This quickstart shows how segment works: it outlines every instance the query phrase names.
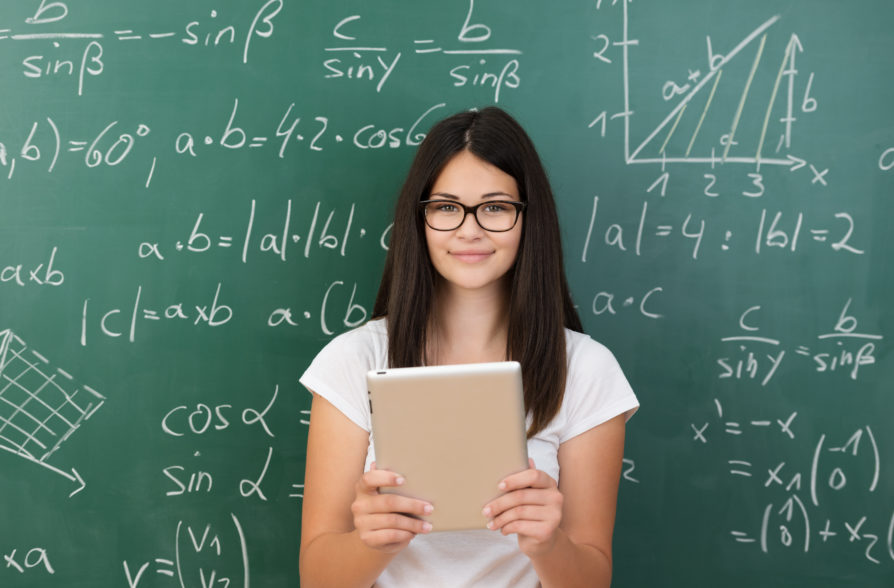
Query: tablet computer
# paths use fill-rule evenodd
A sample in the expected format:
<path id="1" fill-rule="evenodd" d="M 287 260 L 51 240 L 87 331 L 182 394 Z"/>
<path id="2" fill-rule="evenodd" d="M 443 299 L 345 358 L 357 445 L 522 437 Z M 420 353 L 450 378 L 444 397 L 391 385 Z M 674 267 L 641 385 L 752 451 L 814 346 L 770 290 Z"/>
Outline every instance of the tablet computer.
<path id="1" fill-rule="evenodd" d="M 525 417 L 521 370 L 518 362 L 487 363 L 371 370 L 367 375 L 373 438 L 377 468 L 397 472 L 407 480 L 401 487 L 382 490 L 429 501 L 434 507 L 433 513 L 425 518 L 436 531 L 484 529 L 488 520 L 480 512 L 488 502 L 500 495 L 498 484 L 504 477 L 528 468 Z"/>

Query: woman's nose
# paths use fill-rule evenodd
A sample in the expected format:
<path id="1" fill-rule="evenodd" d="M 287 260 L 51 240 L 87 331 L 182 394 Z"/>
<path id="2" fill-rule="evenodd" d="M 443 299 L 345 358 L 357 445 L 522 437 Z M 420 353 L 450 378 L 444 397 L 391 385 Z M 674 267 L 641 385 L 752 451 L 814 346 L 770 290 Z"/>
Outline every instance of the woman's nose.
<path id="1" fill-rule="evenodd" d="M 457 229 L 458 235 L 465 236 L 474 236 L 480 234 L 483 230 L 480 226 L 473 211 L 466 211 L 462 223 Z"/>

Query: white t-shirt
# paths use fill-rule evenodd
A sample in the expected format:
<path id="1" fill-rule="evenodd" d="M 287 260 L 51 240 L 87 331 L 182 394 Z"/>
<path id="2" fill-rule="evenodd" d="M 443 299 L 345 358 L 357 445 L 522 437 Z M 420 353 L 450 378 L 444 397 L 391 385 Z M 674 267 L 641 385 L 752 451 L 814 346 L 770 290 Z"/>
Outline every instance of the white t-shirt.
<path id="1" fill-rule="evenodd" d="M 374 585 L 381 588 L 494 587 L 536 587 L 540 583 L 529 560 L 519 549 L 515 535 L 504 536 L 495 531 L 478 530 L 418 535 L 389 565 Z M 558 453 L 559 444 L 621 414 L 632 416 L 639 404 L 616 360 L 608 349 L 586 335 L 565 329 L 568 372 L 563 402 L 557 415 L 543 430 L 527 442 L 528 452 L 537 467 L 559 482 Z M 299 380 L 303 385 L 327 400 L 362 429 L 371 432 L 366 376 L 367 370 L 387 368 L 387 327 L 383 318 L 338 336 L 323 348 Z M 375 458 L 372 434 L 366 460 L 366 470 Z"/>

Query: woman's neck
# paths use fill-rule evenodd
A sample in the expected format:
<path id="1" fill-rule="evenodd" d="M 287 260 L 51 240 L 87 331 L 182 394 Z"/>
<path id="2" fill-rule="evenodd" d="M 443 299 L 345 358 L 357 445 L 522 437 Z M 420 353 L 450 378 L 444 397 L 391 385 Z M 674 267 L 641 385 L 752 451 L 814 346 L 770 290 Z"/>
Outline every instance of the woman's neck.
<path id="1" fill-rule="evenodd" d="M 507 293 L 505 287 L 471 291 L 459 290 L 441 285 L 435 299 L 435 310 L 430 332 L 430 340 L 427 345 L 427 361 L 432 364 L 476 363 L 506 360 L 508 325 Z"/>

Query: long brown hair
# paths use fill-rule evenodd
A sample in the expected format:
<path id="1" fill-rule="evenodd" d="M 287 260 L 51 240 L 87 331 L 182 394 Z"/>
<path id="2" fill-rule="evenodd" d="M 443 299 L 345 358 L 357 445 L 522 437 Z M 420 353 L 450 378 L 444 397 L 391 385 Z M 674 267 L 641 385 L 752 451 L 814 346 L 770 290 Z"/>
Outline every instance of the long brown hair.
<path id="1" fill-rule="evenodd" d="M 373 318 L 387 317 L 389 363 L 392 368 L 423 365 L 435 291 L 436 273 L 429 258 L 424 233 L 424 222 L 418 209 L 418 202 L 428 197 L 435 180 L 448 161 L 462 150 L 466 150 L 513 177 L 518 185 L 521 200 L 527 204 L 518 254 L 512 270 L 508 309 L 507 357 L 520 362 L 522 369 L 526 412 L 532 416 L 529 438 L 542 430 L 558 412 L 563 398 L 567 368 L 564 327 L 582 333 L 582 325 L 571 300 L 564 271 L 560 233 L 554 198 L 543 166 L 531 140 L 516 120 L 499 108 L 490 107 L 477 111 L 460 112 L 434 125 L 420 145 L 396 203 L 393 229 L 382 278 L 373 310 Z"/>

